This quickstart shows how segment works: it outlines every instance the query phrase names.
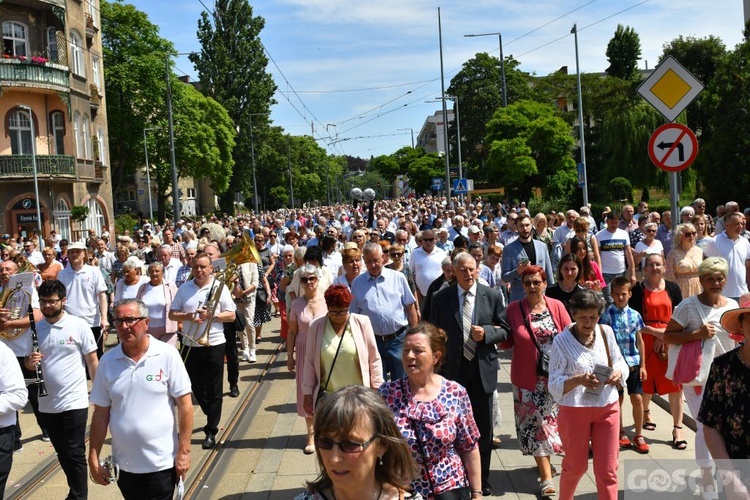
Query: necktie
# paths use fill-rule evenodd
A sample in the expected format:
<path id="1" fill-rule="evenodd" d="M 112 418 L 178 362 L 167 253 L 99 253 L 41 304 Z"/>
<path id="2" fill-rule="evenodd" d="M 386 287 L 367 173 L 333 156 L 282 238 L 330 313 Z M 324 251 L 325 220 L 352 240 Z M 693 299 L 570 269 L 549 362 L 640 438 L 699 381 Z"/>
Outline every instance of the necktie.
<path id="1" fill-rule="evenodd" d="M 465 358 L 470 361 L 474 358 L 476 351 L 476 341 L 471 336 L 471 330 L 473 306 L 471 299 L 470 291 L 465 291 L 462 312 L 463 339 L 464 341 L 463 353 Z"/>

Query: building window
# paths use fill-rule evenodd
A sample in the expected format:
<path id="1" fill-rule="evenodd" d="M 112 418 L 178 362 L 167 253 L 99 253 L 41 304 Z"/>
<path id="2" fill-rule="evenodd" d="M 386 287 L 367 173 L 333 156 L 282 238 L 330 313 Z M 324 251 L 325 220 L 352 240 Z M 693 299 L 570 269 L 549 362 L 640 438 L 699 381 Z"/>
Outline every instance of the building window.
<path id="1" fill-rule="evenodd" d="M 83 115 L 82 122 L 82 137 L 83 149 L 82 147 L 83 158 L 88 159 L 92 159 L 91 153 L 91 149 L 92 145 L 90 137 L 90 124 L 89 119 L 87 115 Z"/>
<path id="2" fill-rule="evenodd" d="M 63 113 L 60 111 L 55 111 L 50 114 L 50 121 L 54 147 L 54 154 L 61 155 L 65 154 L 64 150 L 65 126 Z"/>
<path id="3" fill-rule="evenodd" d="M 58 232 L 61 237 L 70 241 L 71 237 L 70 209 L 66 201 L 61 197 L 56 204 L 56 209 L 53 214 L 55 218 L 56 227 Z"/>
<path id="4" fill-rule="evenodd" d="M 85 70 L 82 37 L 75 31 L 71 31 L 70 36 L 70 48 L 73 74 L 85 77 Z"/>
<path id="5" fill-rule="evenodd" d="M 74 134 L 76 146 L 76 158 L 82 158 L 84 150 L 83 145 L 82 139 L 81 122 L 81 116 L 77 111 L 74 115 L 73 123 L 74 129 Z"/>
<path id="6" fill-rule="evenodd" d="M 31 118 L 28 112 L 19 110 L 12 113 L 9 118 L 9 125 L 8 130 L 11 140 L 11 154 L 18 155 L 26 154 L 28 155 L 32 154 L 32 129 Z"/>
<path id="7" fill-rule="evenodd" d="M 12 57 L 28 56 L 29 52 L 28 43 L 28 31 L 26 26 L 17 22 L 7 21 L 2 23 L 4 47 L 2 55 Z"/>
<path id="8" fill-rule="evenodd" d="M 98 158 L 94 158 L 103 164 L 105 164 L 105 157 L 106 159 L 104 148 L 105 141 L 104 140 L 104 128 L 98 128 L 96 140 L 98 145 L 98 151 L 97 149 Z"/>
<path id="9" fill-rule="evenodd" d="M 88 10 L 89 14 L 94 22 L 94 24 L 97 18 L 97 13 L 96 0 L 89 0 L 87 1 L 88 5 Z"/>
<path id="10" fill-rule="evenodd" d="M 195 198 L 196 196 L 196 192 L 195 188 L 188 188 L 187 191 L 187 198 Z"/>
<path id="11" fill-rule="evenodd" d="M 102 234 L 102 229 L 104 226 L 104 218 L 100 204 L 94 199 L 92 198 L 88 201 L 87 205 L 89 209 L 89 214 L 82 224 L 82 228 L 84 232 L 90 229 L 94 229 L 98 235 Z"/>
<path id="12" fill-rule="evenodd" d="M 133 189 L 128 189 L 126 192 L 125 200 L 124 201 L 128 202 L 132 202 L 136 201 L 136 191 Z"/>
<path id="13" fill-rule="evenodd" d="M 50 61 L 57 63 L 59 61 L 59 57 L 57 39 L 57 28 L 51 27 L 47 29 L 47 40 L 48 54 Z"/>
<path id="14" fill-rule="evenodd" d="M 101 89 L 100 72 L 99 67 L 100 69 L 100 61 L 99 57 L 92 56 L 92 82 L 96 87 L 97 89 Z"/>

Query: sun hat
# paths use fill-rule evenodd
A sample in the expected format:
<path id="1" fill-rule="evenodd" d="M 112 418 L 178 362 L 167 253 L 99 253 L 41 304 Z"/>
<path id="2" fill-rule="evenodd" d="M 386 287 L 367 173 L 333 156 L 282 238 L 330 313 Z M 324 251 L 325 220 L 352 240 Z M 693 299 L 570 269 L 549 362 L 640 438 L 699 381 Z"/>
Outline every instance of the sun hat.
<path id="1" fill-rule="evenodd" d="M 744 336 L 741 330 L 740 316 L 744 314 L 750 314 L 750 301 L 743 302 L 740 308 L 727 311 L 722 314 L 720 321 L 721 325 L 729 334 L 730 338 L 736 341 L 741 341 Z"/>

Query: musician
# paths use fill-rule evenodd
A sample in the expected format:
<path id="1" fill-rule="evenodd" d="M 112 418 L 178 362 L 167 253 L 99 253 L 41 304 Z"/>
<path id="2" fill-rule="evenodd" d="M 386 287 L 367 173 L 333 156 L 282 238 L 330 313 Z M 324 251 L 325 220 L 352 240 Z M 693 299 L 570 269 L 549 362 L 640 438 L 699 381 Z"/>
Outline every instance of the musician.
<path id="1" fill-rule="evenodd" d="M 103 353 L 104 338 L 109 326 L 107 318 L 108 307 L 107 294 L 107 285 L 100 269 L 85 263 L 86 255 L 86 248 L 83 242 L 69 243 L 68 250 L 69 265 L 58 274 L 58 278 L 66 288 L 67 299 L 66 304 L 66 312 L 72 315 L 85 320 L 90 327 L 91 333 L 97 346 L 97 355 L 100 359 Z M 92 380 L 93 374 L 90 374 Z"/>
<path id="2" fill-rule="evenodd" d="M 8 332 L 16 327 L 25 329 L 20 335 L 13 339 L 0 336 L 0 340 L 8 346 L 15 355 L 20 366 L 25 379 L 33 379 L 37 376 L 33 370 L 27 370 L 24 365 L 25 359 L 32 351 L 32 343 L 29 318 L 25 311 L 21 311 L 23 317 L 14 320 L 10 319 L 11 310 L 5 308 L 0 308 L 0 332 Z M 0 285 L 3 293 L 7 287 L 11 276 L 17 274 L 19 269 L 16 263 L 12 260 L 0 261 Z M 38 385 L 34 384 L 30 387 L 28 399 L 31 404 L 34 415 L 42 433 L 42 440 L 48 442 L 49 436 L 40 419 L 38 403 Z M 41 321 L 42 317 L 39 307 L 38 295 L 35 287 L 26 287 L 30 292 L 35 321 Z M 17 452 L 22 450 L 20 419 L 17 419 L 15 440 L 13 451 Z"/>
<path id="3" fill-rule="evenodd" d="M 205 438 L 202 444 L 202 449 L 212 449 L 216 443 L 215 439 L 221 415 L 223 390 L 222 386 L 224 365 L 225 341 L 222 322 L 234 322 L 236 308 L 228 288 L 214 281 L 210 256 L 200 251 L 193 259 L 193 273 L 194 279 L 183 284 L 179 289 L 173 300 L 169 314 L 171 320 L 183 323 L 183 342 L 187 347 L 184 356 L 186 366 L 196 399 L 207 418 L 207 422 L 204 428 Z M 208 327 L 208 345 L 202 345 L 194 340 L 201 337 Z M 213 314 L 207 307 L 213 302 L 217 303 Z M 213 320 L 209 325 L 205 324 L 207 320 Z"/>
<path id="4" fill-rule="evenodd" d="M 157 340 L 147 333 L 149 326 L 148 309 L 142 301 L 127 299 L 115 304 L 114 320 L 120 344 L 106 353 L 102 358 L 98 375 L 93 384 L 91 398 L 94 408 L 90 431 L 89 468 L 92 480 L 105 486 L 109 484 L 109 474 L 99 465 L 100 454 L 109 426 L 112 436 L 112 459 L 120 468 L 118 486 L 125 499 L 160 498 L 172 498 L 177 478 L 184 477 L 190 466 L 190 443 L 193 421 L 190 379 L 177 350 Z M 179 433 L 175 417 L 175 407 L 178 413 Z"/>
<path id="5" fill-rule="evenodd" d="M 46 387 L 49 395 L 39 399 L 39 408 L 42 422 L 47 430 L 61 466 L 66 475 L 69 488 L 67 499 L 87 499 L 88 483 L 85 447 L 85 433 L 89 402 L 85 366 L 94 380 L 98 366 L 97 347 L 88 323 L 85 319 L 66 312 L 67 294 L 65 285 L 60 280 L 50 280 L 42 283 L 39 288 L 39 301 L 44 318 L 36 325 L 40 352 L 32 352 L 25 362 L 26 369 L 33 370 L 41 361 Z"/>
<path id="6" fill-rule="evenodd" d="M 27 391 L 21 370 L 13 360 L 14 353 L 6 346 L 0 343 L 0 409 L 0 458 L 0 493 L 4 492 L 8 476 L 12 466 L 13 458 L 13 446 L 15 438 L 15 424 L 18 410 L 25 406 L 27 399 Z"/>

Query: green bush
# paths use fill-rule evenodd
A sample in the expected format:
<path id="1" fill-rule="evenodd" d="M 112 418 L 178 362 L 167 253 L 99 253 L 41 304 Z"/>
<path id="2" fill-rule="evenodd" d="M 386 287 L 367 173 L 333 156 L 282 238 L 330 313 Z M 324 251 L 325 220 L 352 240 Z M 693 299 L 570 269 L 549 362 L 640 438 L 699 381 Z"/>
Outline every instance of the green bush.
<path id="1" fill-rule="evenodd" d="M 116 235 L 123 235 L 125 232 L 125 230 L 132 231 L 135 229 L 138 223 L 138 219 L 134 216 L 128 213 L 115 216 L 115 231 Z"/>
<path id="2" fill-rule="evenodd" d="M 628 202 L 632 202 L 633 198 L 632 194 L 633 188 L 631 183 L 628 179 L 621 177 L 616 177 L 610 181 L 611 195 L 614 200 L 627 200 Z"/>

